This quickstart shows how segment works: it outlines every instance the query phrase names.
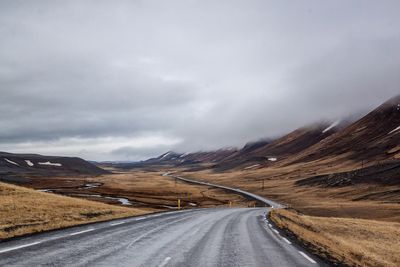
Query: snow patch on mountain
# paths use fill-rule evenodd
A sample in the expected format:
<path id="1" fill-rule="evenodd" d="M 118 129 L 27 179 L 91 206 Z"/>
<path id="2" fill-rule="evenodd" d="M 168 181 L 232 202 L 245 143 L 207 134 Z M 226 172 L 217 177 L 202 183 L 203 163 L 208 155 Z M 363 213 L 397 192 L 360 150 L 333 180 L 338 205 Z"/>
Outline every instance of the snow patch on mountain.
<path id="1" fill-rule="evenodd" d="M 19 166 L 19 164 L 6 158 L 4 158 L 5 161 L 14 165 Z"/>
<path id="2" fill-rule="evenodd" d="M 261 165 L 259 164 L 255 164 L 244 168 L 245 170 L 250 169 L 256 168 L 257 167 Z"/>
<path id="3" fill-rule="evenodd" d="M 33 162 L 29 160 L 25 160 L 26 164 L 31 167 L 35 165 L 34 164 Z"/>
<path id="4" fill-rule="evenodd" d="M 60 167 L 63 165 L 60 163 L 53 163 L 49 161 L 45 162 L 40 162 L 37 164 L 41 165 L 54 166 Z"/>
<path id="5" fill-rule="evenodd" d="M 325 133 L 335 127 L 339 124 L 341 120 L 338 120 L 332 123 L 332 124 L 322 131 L 322 133 Z"/>
<path id="6" fill-rule="evenodd" d="M 400 130 L 400 126 L 398 126 L 398 127 L 394 129 L 387 134 L 389 134 L 393 133 L 399 130 Z"/>

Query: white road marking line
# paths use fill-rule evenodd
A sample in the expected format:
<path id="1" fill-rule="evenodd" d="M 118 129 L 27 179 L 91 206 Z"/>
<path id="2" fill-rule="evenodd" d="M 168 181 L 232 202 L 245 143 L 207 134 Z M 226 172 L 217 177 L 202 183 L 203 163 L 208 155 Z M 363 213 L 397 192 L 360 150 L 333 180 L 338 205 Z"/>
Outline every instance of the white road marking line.
<path id="1" fill-rule="evenodd" d="M 161 225 L 139 236 L 130 242 L 127 246 L 127 248 L 129 248 L 135 243 L 145 237 L 163 228 L 176 223 L 184 220 L 188 218 L 184 218 L 179 220 L 173 221 L 169 223 Z"/>
<path id="2" fill-rule="evenodd" d="M 288 244 L 291 244 L 291 242 L 287 239 L 283 237 L 282 237 L 284 241 Z"/>
<path id="3" fill-rule="evenodd" d="M 143 217 L 135 219 L 135 221 L 137 221 L 142 220 L 148 218 L 146 217 Z"/>
<path id="4" fill-rule="evenodd" d="M 72 233 L 68 235 L 72 236 L 84 233 L 89 232 L 94 230 L 96 229 L 89 229 L 85 230 L 73 233 Z"/>
<path id="5" fill-rule="evenodd" d="M 4 249 L 2 250 L 0 250 L 0 253 L 8 252 L 9 251 L 16 250 L 18 249 L 27 247 L 39 244 L 40 243 L 42 242 L 37 241 L 39 242 L 35 242 L 23 245 L 13 247 Z"/>
<path id="6" fill-rule="evenodd" d="M 166 257 L 163 262 L 158 266 L 160 267 L 164 267 L 166 264 L 167 266 L 167 264 L 171 259 L 171 257 Z"/>
<path id="7" fill-rule="evenodd" d="M 310 261 L 310 262 L 315 264 L 317 262 L 315 261 L 303 252 L 302 251 L 298 251 L 303 257 Z"/>
<path id="8" fill-rule="evenodd" d="M 275 229 L 271 229 L 277 234 L 279 234 L 279 232 Z"/>
<path id="9" fill-rule="evenodd" d="M 272 228 L 272 226 L 269 222 L 268 226 Z"/>
<path id="10" fill-rule="evenodd" d="M 124 220 L 123 222 L 118 222 L 112 223 L 109 225 L 114 226 L 126 223 Z"/>
<path id="11" fill-rule="evenodd" d="M 197 234 L 197 232 L 201 229 L 199 228 L 195 229 L 191 234 L 190 232 L 189 236 L 195 236 L 193 235 Z"/>

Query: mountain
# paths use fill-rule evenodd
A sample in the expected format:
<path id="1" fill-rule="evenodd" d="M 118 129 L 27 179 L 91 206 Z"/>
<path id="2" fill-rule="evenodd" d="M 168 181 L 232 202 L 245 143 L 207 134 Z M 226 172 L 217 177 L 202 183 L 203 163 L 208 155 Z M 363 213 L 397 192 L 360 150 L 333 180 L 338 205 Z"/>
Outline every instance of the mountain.
<path id="1" fill-rule="evenodd" d="M 80 158 L 74 157 L 45 156 L 36 154 L 16 154 L 4 152 L 0 152 L 0 180 L 16 182 L 23 180 L 22 176 L 57 176 L 80 175 L 100 175 L 108 172 L 98 167 L 91 163 Z"/>
<path id="2" fill-rule="evenodd" d="M 214 164 L 232 155 L 237 152 L 237 148 L 227 148 L 211 151 L 204 151 L 189 153 L 178 153 L 171 151 L 163 154 L 158 157 L 149 159 L 144 161 L 131 163 L 122 164 L 118 164 L 118 167 L 123 168 L 130 168 L 150 166 L 185 166 L 193 164 Z"/>
<path id="3" fill-rule="evenodd" d="M 216 167 L 217 170 L 225 170 L 235 168 L 261 167 L 272 164 L 277 161 L 299 152 L 317 143 L 335 133 L 342 126 L 337 122 L 332 123 L 320 123 L 300 128 L 275 140 L 264 141 L 248 144 L 235 154 L 219 162 Z"/>
<path id="4" fill-rule="evenodd" d="M 381 161 L 400 160 L 400 96 L 396 96 L 355 122 L 350 119 L 332 122 L 322 122 L 299 128 L 288 134 L 274 140 L 270 139 L 264 139 L 246 144 L 242 149 L 223 149 L 212 151 L 180 154 L 175 152 L 168 152 L 156 158 L 149 159 L 138 164 L 135 166 L 154 165 L 182 166 L 201 163 L 209 163 L 217 171 L 224 171 L 234 169 L 256 169 L 271 166 L 284 166 L 299 163 L 318 161 L 329 159 L 331 163 L 337 159 L 356 162 L 360 161 L 368 165 Z M 127 164 L 131 167 L 135 164 Z"/>
<path id="5" fill-rule="evenodd" d="M 286 162 L 287 164 L 299 162 L 307 162 L 317 160 L 324 158 L 340 157 L 355 161 L 364 161 L 365 163 L 400 159 L 400 95 L 389 100 L 365 116 L 341 130 L 324 139 L 293 157 Z"/>

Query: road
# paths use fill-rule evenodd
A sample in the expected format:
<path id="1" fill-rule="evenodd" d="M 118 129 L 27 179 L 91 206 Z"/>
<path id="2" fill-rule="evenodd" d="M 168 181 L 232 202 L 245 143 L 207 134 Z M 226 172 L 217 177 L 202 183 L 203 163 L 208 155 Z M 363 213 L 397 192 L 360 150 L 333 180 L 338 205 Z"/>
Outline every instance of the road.
<path id="1" fill-rule="evenodd" d="M 163 176 L 174 178 L 185 182 L 202 185 L 210 186 L 226 190 L 235 193 L 242 195 L 248 198 L 256 200 L 272 208 L 284 208 L 285 206 L 281 204 L 271 200 L 252 193 L 243 190 L 216 184 L 194 180 L 175 175 L 172 173 L 168 173 L 168 172 L 163 174 Z"/>
<path id="2" fill-rule="evenodd" d="M 216 208 L 214 209 L 198 209 L 163 213 L 99 223 L 38 234 L 6 242 L 0 243 L 0 266 L 155 266 L 308 266 L 324 266 L 322 264 L 280 234 L 265 218 L 266 208 Z"/>

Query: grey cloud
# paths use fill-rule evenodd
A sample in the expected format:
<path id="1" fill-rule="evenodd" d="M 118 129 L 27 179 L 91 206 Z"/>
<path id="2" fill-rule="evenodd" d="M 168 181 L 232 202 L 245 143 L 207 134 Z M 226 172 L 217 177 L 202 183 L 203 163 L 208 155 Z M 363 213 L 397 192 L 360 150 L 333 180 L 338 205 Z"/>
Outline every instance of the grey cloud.
<path id="1" fill-rule="evenodd" d="M 0 136 L 0 145 L 12 151 L 29 149 L 33 152 L 82 155 L 91 159 L 140 159 L 174 149 L 184 152 L 242 145 L 249 140 L 279 135 L 305 124 L 324 119 L 332 119 L 372 108 L 399 92 L 400 46 L 400 19 L 397 13 L 400 5 L 397 1 L 348 1 L 344 2 L 298 1 L 111 1 L 14 1 L 0 2 Z M 140 136 L 164 136 L 156 146 L 146 145 L 139 146 L 121 145 L 120 140 L 136 140 Z M 68 138 L 94 141 L 89 148 L 79 141 L 76 150 L 66 150 Z M 105 137 L 109 141 L 108 151 L 100 152 Z"/>

